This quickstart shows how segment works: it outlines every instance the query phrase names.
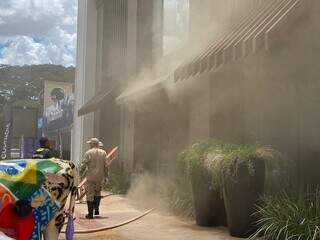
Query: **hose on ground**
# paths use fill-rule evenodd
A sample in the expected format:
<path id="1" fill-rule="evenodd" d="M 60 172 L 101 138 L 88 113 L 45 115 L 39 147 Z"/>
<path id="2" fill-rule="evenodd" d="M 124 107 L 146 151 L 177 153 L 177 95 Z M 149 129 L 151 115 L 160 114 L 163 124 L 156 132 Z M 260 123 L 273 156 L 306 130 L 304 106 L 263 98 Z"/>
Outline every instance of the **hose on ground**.
<path id="1" fill-rule="evenodd" d="M 147 211 L 138 216 L 128 220 L 121 223 L 109 226 L 99 228 L 84 230 L 76 230 L 75 229 L 74 234 L 84 234 L 93 233 L 110 230 L 113 229 L 126 225 L 135 221 L 147 215 L 155 209 L 151 209 Z M 62 230 L 61 233 L 65 233 L 65 230 Z"/>

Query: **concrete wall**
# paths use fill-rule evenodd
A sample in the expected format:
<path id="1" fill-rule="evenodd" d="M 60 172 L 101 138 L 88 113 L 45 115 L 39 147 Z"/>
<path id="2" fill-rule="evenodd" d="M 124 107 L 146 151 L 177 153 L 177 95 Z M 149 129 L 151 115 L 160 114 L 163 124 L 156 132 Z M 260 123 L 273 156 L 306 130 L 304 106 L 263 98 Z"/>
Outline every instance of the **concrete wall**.
<path id="1" fill-rule="evenodd" d="M 281 151 L 289 162 L 295 181 L 302 183 L 320 183 L 318 172 L 320 165 L 320 113 L 318 109 L 320 101 L 320 74 L 319 70 L 320 64 L 318 60 L 320 45 L 317 40 L 320 36 L 320 32 L 318 27 L 319 17 L 310 10 L 306 15 L 299 17 L 292 25 L 283 27 L 284 37 L 273 42 L 270 51 L 262 51 L 255 55 L 230 64 L 211 76 L 211 136 L 232 142 L 243 143 L 259 143 L 272 146 Z"/>
<path id="2" fill-rule="evenodd" d="M 210 97 L 210 82 L 208 76 L 205 74 L 197 79 L 197 83 L 193 83 L 194 86 L 189 96 L 189 143 L 191 144 L 196 141 L 204 139 L 208 139 L 210 136 L 210 104 L 211 106 Z"/>
<path id="3" fill-rule="evenodd" d="M 244 121 L 243 117 L 244 105 L 243 101 L 244 97 L 243 88 L 243 75 L 237 64 L 233 64 L 216 73 L 212 73 L 210 77 L 211 78 L 210 87 L 211 91 L 210 122 L 210 135 L 228 142 L 243 142 L 244 134 Z"/>
<path id="4" fill-rule="evenodd" d="M 138 171 L 146 170 L 154 174 L 173 174 L 175 170 L 175 162 L 177 155 L 189 142 L 189 120 L 188 111 L 189 107 L 187 97 L 182 99 L 173 101 L 164 89 L 161 89 L 155 92 L 141 96 L 135 101 L 134 124 L 134 137 L 133 148 L 134 152 L 133 171 Z"/>

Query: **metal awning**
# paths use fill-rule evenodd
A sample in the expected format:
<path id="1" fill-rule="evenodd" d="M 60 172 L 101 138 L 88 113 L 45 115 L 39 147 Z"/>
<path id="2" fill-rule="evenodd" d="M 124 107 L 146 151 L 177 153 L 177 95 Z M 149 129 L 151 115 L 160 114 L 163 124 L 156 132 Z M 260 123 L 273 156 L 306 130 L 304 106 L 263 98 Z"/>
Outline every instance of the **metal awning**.
<path id="1" fill-rule="evenodd" d="M 129 88 L 118 96 L 116 100 L 118 103 L 125 102 L 125 101 L 144 94 L 149 94 L 159 90 L 163 88 L 164 86 L 165 85 L 173 82 L 173 73 L 166 75 L 151 81 L 138 82 L 135 86 Z"/>
<path id="2" fill-rule="evenodd" d="M 78 110 L 78 116 L 82 116 L 95 111 L 99 108 L 104 100 L 109 97 L 111 98 L 112 96 L 113 89 L 105 91 L 102 91 L 97 94 L 84 105 Z"/>
<path id="3" fill-rule="evenodd" d="M 281 26 L 286 22 L 292 20 L 298 13 L 299 15 L 303 7 L 301 7 L 303 0 L 264 0 L 245 17 L 219 36 L 217 36 L 209 47 L 194 59 L 183 64 L 175 70 L 174 77 L 175 81 L 183 80 L 201 73 L 215 69 L 231 61 L 239 59 L 256 52 L 259 49 L 263 48 L 268 49 L 270 45 L 270 39 L 271 39 L 281 32 Z"/>

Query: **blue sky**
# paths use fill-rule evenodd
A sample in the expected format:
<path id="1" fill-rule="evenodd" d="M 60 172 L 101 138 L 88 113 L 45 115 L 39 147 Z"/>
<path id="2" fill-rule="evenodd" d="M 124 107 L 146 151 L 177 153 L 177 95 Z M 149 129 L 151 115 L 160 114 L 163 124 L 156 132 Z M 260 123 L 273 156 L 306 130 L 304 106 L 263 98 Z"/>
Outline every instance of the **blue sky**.
<path id="1" fill-rule="evenodd" d="M 77 8 L 77 0 L 0 0 L 0 64 L 22 65 L 27 64 L 43 64 L 47 63 L 64 65 L 66 66 L 75 65 Z"/>

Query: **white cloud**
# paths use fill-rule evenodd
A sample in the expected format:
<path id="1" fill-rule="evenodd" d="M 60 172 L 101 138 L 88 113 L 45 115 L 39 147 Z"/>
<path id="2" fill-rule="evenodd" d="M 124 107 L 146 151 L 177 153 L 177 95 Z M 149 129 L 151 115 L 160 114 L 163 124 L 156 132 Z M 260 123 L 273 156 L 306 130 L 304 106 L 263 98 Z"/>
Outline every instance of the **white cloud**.
<path id="1" fill-rule="evenodd" d="M 76 37 L 76 26 L 77 0 L 8 0 L 0 2 L 0 63 L 13 64 L 33 64 L 48 63 L 68 65 L 74 65 Z"/>

